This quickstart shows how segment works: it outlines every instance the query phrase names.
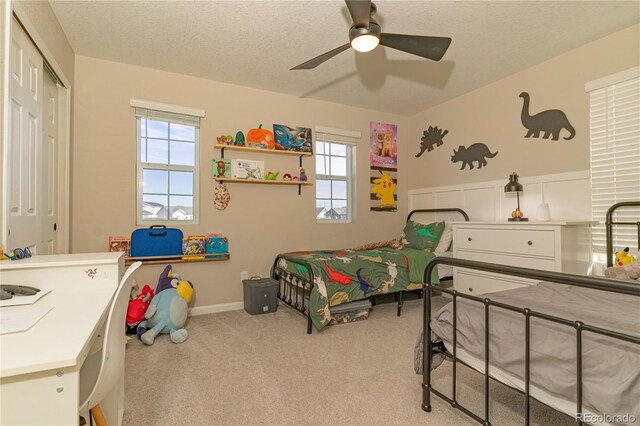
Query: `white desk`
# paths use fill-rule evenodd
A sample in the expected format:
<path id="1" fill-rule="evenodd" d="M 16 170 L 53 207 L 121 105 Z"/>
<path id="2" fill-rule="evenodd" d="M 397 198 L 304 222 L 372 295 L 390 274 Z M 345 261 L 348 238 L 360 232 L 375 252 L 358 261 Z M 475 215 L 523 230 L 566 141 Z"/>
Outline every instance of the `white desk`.
<path id="1" fill-rule="evenodd" d="M 5 425 L 22 424 L 43 425 L 47 424 L 68 425 L 78 424 L 80 372 L 83 363 L 101 331 L 108 313 L 109 306 L 124 270 L 124 258 L 122 253 L 98 253 L 92 254 L 37 256 L 19 261 L 0 261 L 0 282 L 4 284 L 18 284 L 36 286 L 49 285 L 53 290 L 32 305 L 7 307 L 1 309 L 25 309 L 36 306 L 52 306 L 52 310 L 28 331 L 10 334 L 0 335 L 0 424 Z M 110 397 L 101 405 L 110 425 L 121 424 L 124 404 L 124 370 L 120 382 Z"/>

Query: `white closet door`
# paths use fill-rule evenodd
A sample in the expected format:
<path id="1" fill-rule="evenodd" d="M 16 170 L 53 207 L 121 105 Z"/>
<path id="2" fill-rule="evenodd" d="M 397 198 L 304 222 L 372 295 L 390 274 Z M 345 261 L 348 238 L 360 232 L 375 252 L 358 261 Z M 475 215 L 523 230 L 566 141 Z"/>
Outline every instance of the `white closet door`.
<path id="1" fill-rule="evenodd" d="M 43 245 L 40 249 L 40 254 L 55 254 L 57 246 L 56 239 L 57 234 L 58 170 L 58 149 L 59 144 L 58 135 L 58 84 L 46 69 L 43 76 L 43 110 L 42 171 L 42 209 L 41 236 Z"/>
<path id="2" fill-rule="evenodd" d="M 6 250 L 29 247 L 34 254 L 47 252 L 42 236 L 43 209 L 43 166 L 42 138 L 43 132 L 43 59 L 19 24 L 13 19 L 11 34 L 10 69 L 9 73 L 10 85 L 9 130 L 10 136 L 7 153 L 9 166 L 7 172 L 7 187 L 8 193 Z"/>

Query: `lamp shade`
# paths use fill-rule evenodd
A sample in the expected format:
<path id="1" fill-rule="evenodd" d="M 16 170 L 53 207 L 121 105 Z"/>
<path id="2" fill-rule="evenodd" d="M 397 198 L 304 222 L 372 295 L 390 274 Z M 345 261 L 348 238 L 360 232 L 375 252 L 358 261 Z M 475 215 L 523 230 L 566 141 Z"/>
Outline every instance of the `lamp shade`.
<path id="1" fill-rule="evenodd" d="M 513 172 L 509 177 L 509 182 L 504 188 L 504 192 L 522 192 L 523 190 L 523 185 L 518 182 L 518 176 L 516 172 Z"/>

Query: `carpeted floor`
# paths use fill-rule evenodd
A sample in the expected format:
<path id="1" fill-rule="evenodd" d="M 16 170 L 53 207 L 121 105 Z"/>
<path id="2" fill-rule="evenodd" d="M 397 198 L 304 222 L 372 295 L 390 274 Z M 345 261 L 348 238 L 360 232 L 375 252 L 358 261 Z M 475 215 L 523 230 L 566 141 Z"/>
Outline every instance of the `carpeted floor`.
<path id="1" fill-rule="evenodd" d="M 441 425 L 476 425 L 473 421 L 435 396 L 432 400 L 433 412 L 427 413 L 421 409 L 421 377 L 413 372 L 413 348 L 422 319 L 422 301 L 410 300 L 405 303 L 402 317 L 396 317 L 396 305 L 392 303 L 376 305 L 366 321 L 333 326 L 321 333 L 306 334 L 306 319 L 282 304 L 276 313 L 257 316 L 238 311 L 192 317 L 188 323 L 189 339 L 183 344 L 172 344 L 167 335 L 159 336 L 150 348 L 134 338 L 127 345 L 124 425 L 309 424 L 424 424 Z M 492 381 L 491 420 L 496 425 L 523 424 L 523 395 Z M 477 413 L 483 413 L 482 376 L 464 367 L 459 369 L 459 400 Z M 548 425 L 574 425 L 572 419 L 534 402 L 531 424 Z M 434 371 L 434 384 L 448 394 L 451 381 L 449 362 Z M 439 297 L 436 306 L 442 305 L 447 301 Z"/>

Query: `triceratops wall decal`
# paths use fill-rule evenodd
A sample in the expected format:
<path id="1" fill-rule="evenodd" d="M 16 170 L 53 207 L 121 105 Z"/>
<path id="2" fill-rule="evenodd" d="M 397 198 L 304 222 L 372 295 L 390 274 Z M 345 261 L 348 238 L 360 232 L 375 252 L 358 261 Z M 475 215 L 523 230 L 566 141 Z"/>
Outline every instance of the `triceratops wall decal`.
<path id="1" fill-rule="evenodd" d="M 452 163 L 463 162 L 461 170 L 465 169 L 466 165 L 469 165 L 469 170 L 474 169 L 473 161 L 478 161 L 478 169 L 479 169 L 488 164 L 486 158 L 494 158 L 499 152 L 491 153 L 487 145 L 480 143 L 475 143 L 467 147 L 460 145 L 457 151 L 455 149 L 451 158 Z"/>

